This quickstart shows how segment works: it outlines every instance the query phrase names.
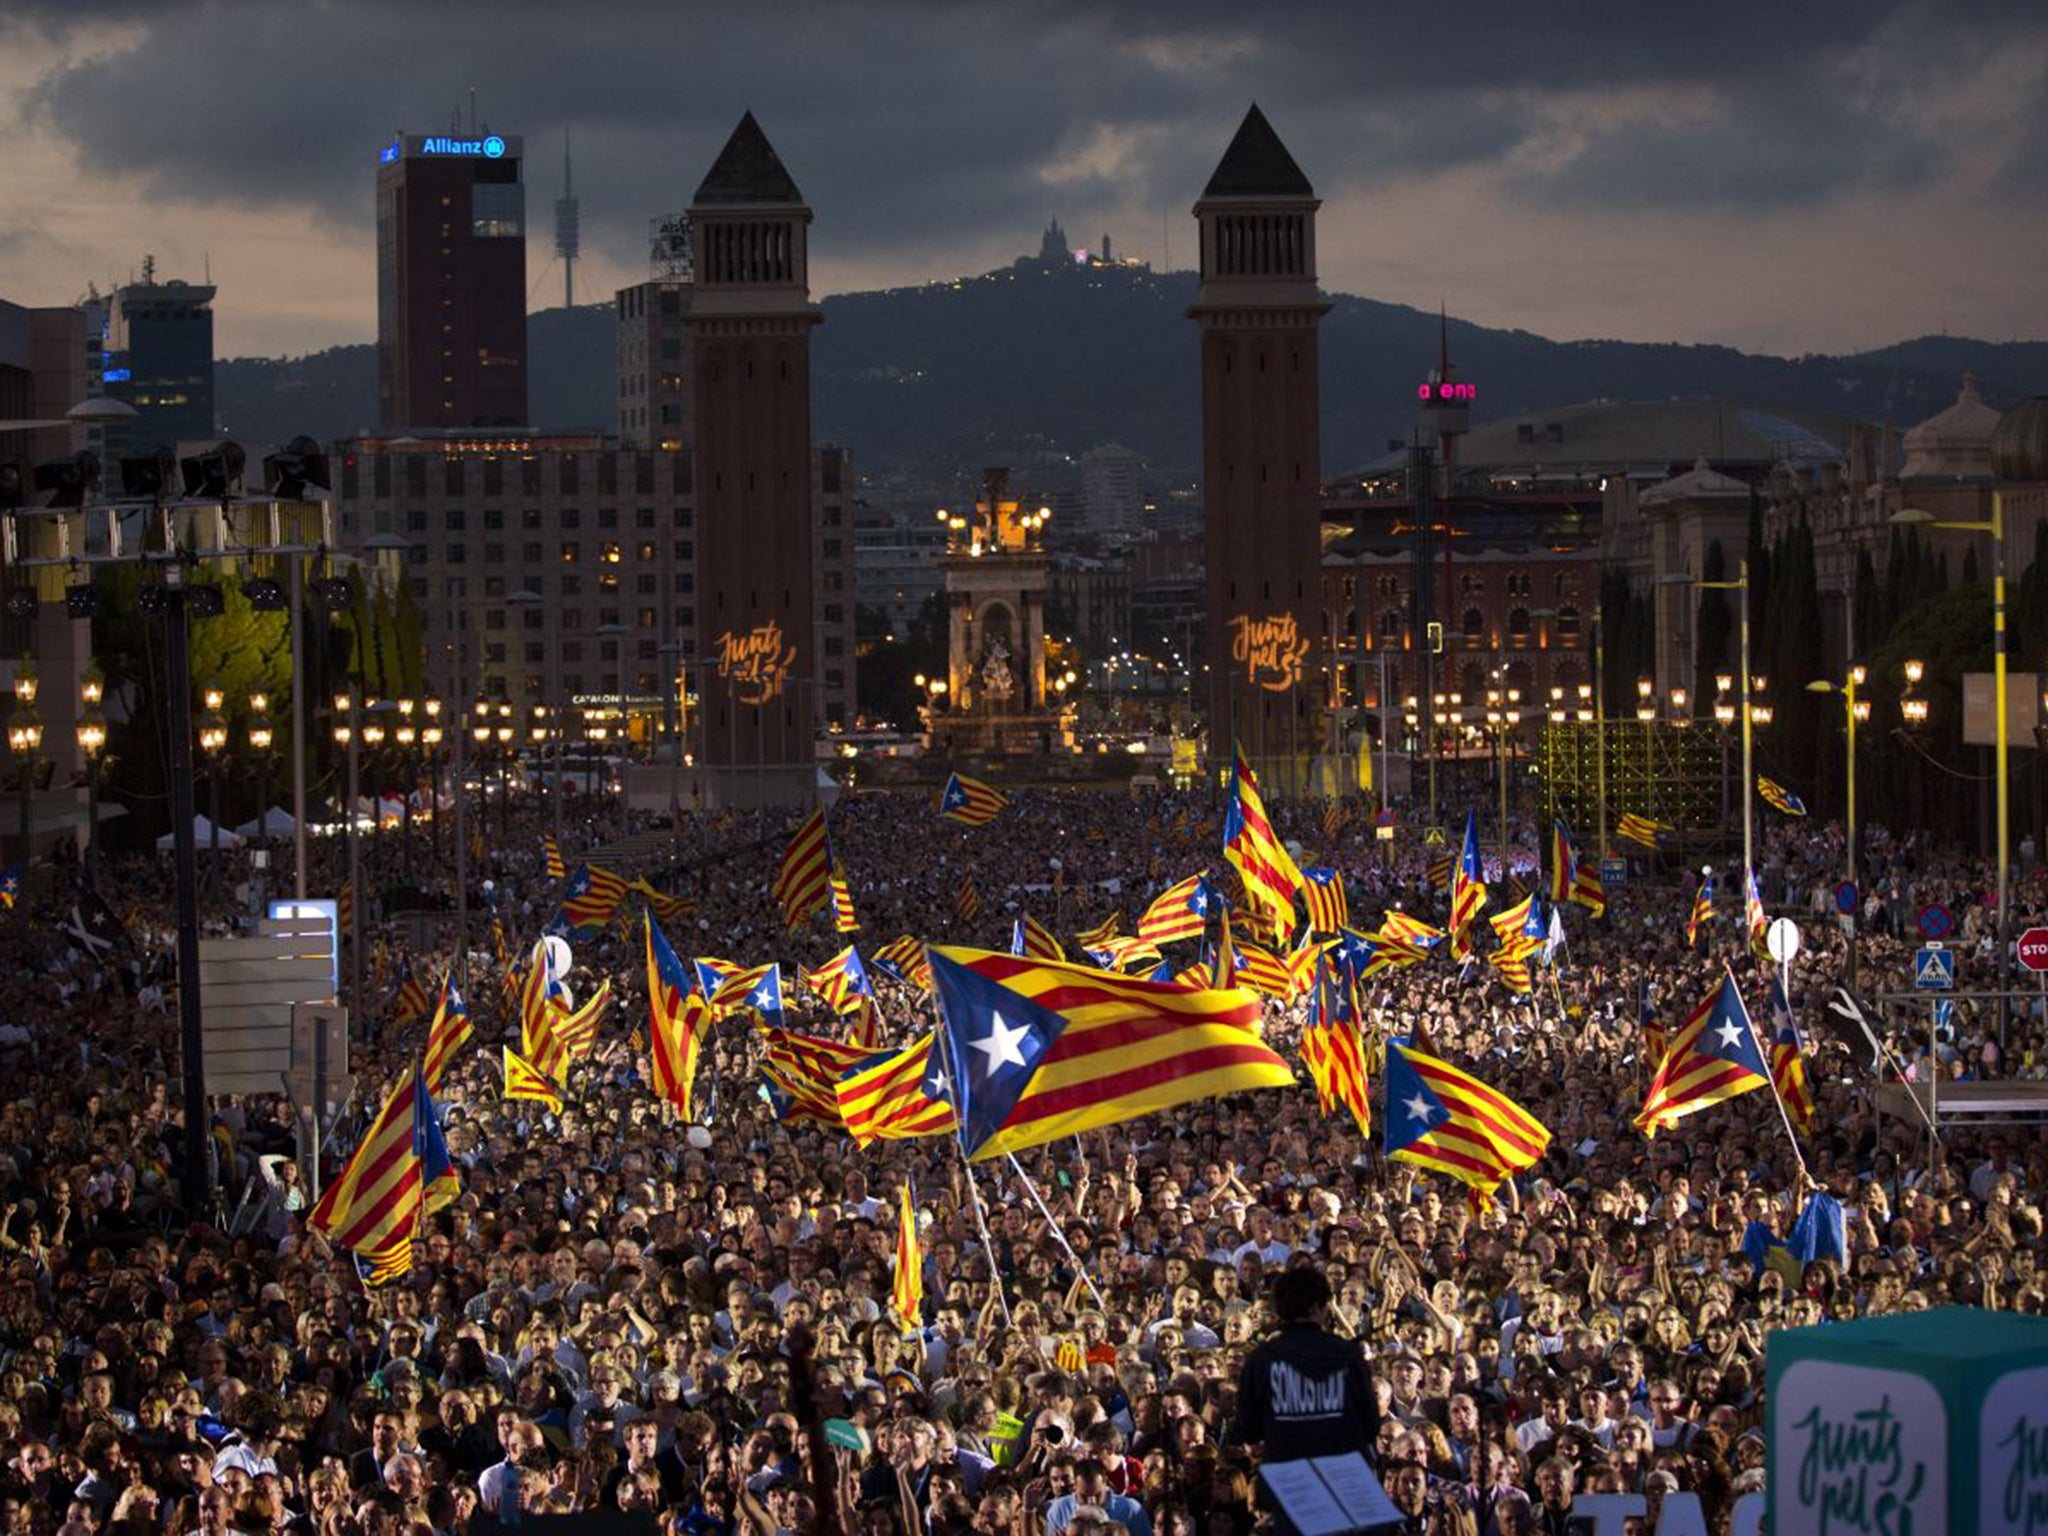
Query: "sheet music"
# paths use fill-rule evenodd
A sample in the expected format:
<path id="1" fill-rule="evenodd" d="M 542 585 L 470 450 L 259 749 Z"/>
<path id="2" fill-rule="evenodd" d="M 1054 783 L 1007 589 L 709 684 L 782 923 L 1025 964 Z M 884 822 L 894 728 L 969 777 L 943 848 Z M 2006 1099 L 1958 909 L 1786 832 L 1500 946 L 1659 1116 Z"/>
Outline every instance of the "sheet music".
<path id="1" fill-rule="evenodd" d="M 1350 1517 L 1308 1460 L 1292 1460 L 1261 1465 L 1260 1474 L 1272 1491 L 1283 1512 L 1301 1536 L 1339 1536 L 1354 1529 Z"/>
<path id="2" fill-rule="evenodd" d="M 1308 1464 L 1316 1471 L 1344 1511 L 1352 1529 L 1364 1529 L 1402 1523 L 1402 1514 L 1391 1502 L 1373 1471 L 1361 1454 L 1352 1454 L 1310 1459 Z"/>

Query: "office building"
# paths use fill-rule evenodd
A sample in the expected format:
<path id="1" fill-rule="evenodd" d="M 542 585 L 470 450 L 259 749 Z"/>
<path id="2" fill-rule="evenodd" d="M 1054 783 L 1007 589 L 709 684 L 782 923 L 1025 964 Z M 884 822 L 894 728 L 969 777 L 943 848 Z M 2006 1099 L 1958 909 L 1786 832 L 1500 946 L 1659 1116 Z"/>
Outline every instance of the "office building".
<path id="1" fill-rule="evenodd" d="M 692 398 L 688 374 L 689 344 L 687 324 L 693 288 L 686 276 L 660 276 L 618 291 L 615 300 L 618 435 L 622 446 L 673 451 L 692 446 Z"/>
<path id="2" fill-rule="evenodd" d="M 134 407 L 135 420 L 106 429 L 101 442 L 110 461 L 121 453 L 209 440 L 215 435 L 213 285 L 156 279 L 154 257 L 144 260 L 142 280 L 118 286 L 104 302 L 89 302 L 88 322 L 104 314 L 102 334 L 83 343 L 89 349 L 98 340 L 100 386 L 106 395 Z"/>
<path id="3" fill-rule="evenodd" d="M 1084 528 L 1095 536 L 1130 538 L 1140 531 L 1145 505 L 1142 481 L 1144 461 L 1140 455 L 1115 443 L 1094 448 L 1081 456 L 1081 502 Z"/>
<path id="4" fill-rule="evenodd" d="M 399 135 L 381 151 L 377 181 L 379 422 L 387 429 L 475 429 L 524 425 L 527 415 L 525 210 L 520 139 L 478 132 L 467 135 Z"/>

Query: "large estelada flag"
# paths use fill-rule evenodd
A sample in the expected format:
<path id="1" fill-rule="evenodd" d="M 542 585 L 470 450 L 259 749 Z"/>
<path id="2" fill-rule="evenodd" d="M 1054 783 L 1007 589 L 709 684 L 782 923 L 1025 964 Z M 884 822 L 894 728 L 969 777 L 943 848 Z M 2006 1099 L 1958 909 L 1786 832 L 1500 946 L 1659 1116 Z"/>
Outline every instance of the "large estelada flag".
<path id="1" fill-rule="evenodd" d="M 835 1092 L 843 1124 L 857 1145 L 864 1148 L 879 1139 L 908 1139 L 951 1132 L 957 1123 L 951 1099 L 950 1080 L 935 1030 L 901 1050 L 877 1054 L 850 1069 L 837 1082 Z"/>
<path id="2" fill-rule="evenodd" d="M 1714 1104 L 1769 1085 L 1771 1078 L 1752 1021 L 1731 973 L 1724 970 L 1723 980 L 1672 1034 L 1635 1124 L 1648 1136 Z"/>
<path id="3" fill-rule="evenodd" d="M 1291 1068 L 1258 1037 L 1262 1005 L 1248 992 L 1207 990 L 1136 980 L 1100 970 L 966 948 L 933 947 L 929 956 L 953 1064 L 953 1093 L 964 1149 L 973 1158 L 989 1158 L 1201 1099 L 1293 1083 Z"/>
<path id="4" fill-rule="evenodd" d="M 472 1036 L 473 1028 L 467 1007 L 456 988 L 451 975 L 445 979 L 440 999 L 429 1028 L 424 1055 L 424 1076 L 429 1092 L 439 1092 L 449 1064 L 459 1049 Z"/>
<path id="5" fill-rule="evenodd" d="M 966 826 L 981 826 L 994 818 L 1008 803 L 1008 796 L 993 786 L 982 781 L 956 772 L 949 775 L 940 795 L 938 806 L 940 815 Z"/>
<path id="6" fill-rule="evenodd" d="M 344 1167 L 326 1187 L 307 1218 L 310 1225 L 342 1246 L 356 1252 L 381 1253 L 415 1234 L 424 1213 L 426 1182 L 423 1172 L 418 1119 L 423 1110 L 424 1089 L 417 1071 L 408 1071 L 391 1092 Z"/>
<path id="7" fill-rule="evenodd" d="M 1491 1202 L 1491 1192 L 1507 1177 L 1540 1161 L 1551 1140 L 1550 1131 L 1514 1101 L 1444 1060 L 1399 1041 L 1389 1041 L 1386 1068 L 1386 1151 L 1390 1157 L 1437 1171 L 1468 1185 L 1482 1204 Z"/>
<path id="8" fill-rule="evenodd" d="M 1263 913 L 1273 931 L 1284 936 L 1295 926 L 1295 896 L 1302 884 L 1301 871 L 1275 833 L 1263 803 L 1254 771 L 1240 748 L 1235 752 L 1224 832 L 1224 851 L 1227 860 L 1237 869 L 1249 898 Z"/>
<path id="9" fill-rule="evenodd" d="M 646 922 L 646 958 L 650 1006 L 650 1059 L 655 1093 L 675 1106 L 685 1119 L 692 1116 L 692 1092 L 700 1056 L 709 1026 L 709 1006 L 692 984 L 691 973 L 686 969 L 661 930 L 649 917 Z"/>

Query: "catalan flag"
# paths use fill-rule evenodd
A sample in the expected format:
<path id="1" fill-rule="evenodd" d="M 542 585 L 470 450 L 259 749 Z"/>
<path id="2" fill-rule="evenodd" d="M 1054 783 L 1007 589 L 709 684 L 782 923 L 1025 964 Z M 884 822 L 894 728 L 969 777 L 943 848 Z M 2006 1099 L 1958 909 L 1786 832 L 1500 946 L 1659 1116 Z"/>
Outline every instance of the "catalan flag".
<path id="1" fill-rule="evenodd" d="M 907 1339 L 922 1329 L 922 1308 L 924 1291 L 914 1192 L 906 1180 L 901 1190 L 890 1303 Z"/>
<path id="2" fill-rule="evenodd" d="M 1670 825 L 1636 813 L 1623 814 L 1615 829 L 1616 835 L 1654 850 L 1664 846 L 1675 837 L 1676 829 Z"/>
<path id="3" fill-rule="evenodd" d="M 1691 1114 L 1766 1085 L 1771 1079 L 1750 1017 L 1731 973 L 1724 970 L 1724 979 L 1674 1032 L 1635 1122 L 1648 1138 Z"/>
<path id="4" fill-rule="evenodd" d="M 424 1071 L 426 1086 L 430 1092 L 440 1092 L 449 1062 L 474 1031 L 466 1005 L 455 987 L 452 975 L 445 979 L 439 1002 L 428 1031 L 424 1054 Z"/>
<path id="5" fill-rule="evenodd" d="M 849 883 L 842 868 L 835 862 L 830 878 L 831 904 L 835 931 L 841 934 L 857 933 L 860 926 L 854 905 Z"/>
<path id="6" fill-rule="evenodd" d="M 1140 918 L 1136 936 L 1150 944 L 1157 945 L 1203 937 L 1206 932 L 1209 915 L 1217 906 L 1219 897 L 1205 870 L 1172 884 L 1154 898 Z M 1107 941 L 1084 945 L 1091 950 L 1103 948 Z"/>
<path id="7" fill-rule="evenodd" d="M 421 1087 L 418 1072 L 408 1071 L 393 1089 L 340 1173 L 326 1187 L 307 1218 L 310 1225 L 338 1244 L 355 1252 L 381 1253 L 399 1239 L 414 1236 L 424 1213 L 424 1189 L 416 1123 Z"/>
<path id="8" fill-rule="evenodd" d="M 1352 988 L 1337 966 L 1320 962 L 1315 980 L 1315 1011 L 1302 1039 L 1303 1053 L 1317 1091 L 1321 1111 L 1327 1115 L 1340 1106 L 1348 1111 L 1362 1136 L 1371 1134 L 1370 1096 L 1359 1028 L 1358 1010 Z"/>
<path id="9" fill-rule="evenodd" d="M 675 1106 L 685 1119 L 692 1118 L 694 1081 L 710 1024 L 710 1008 L 660 928 L 650 918 L 646 924 L 646 958 L 650 1012 L 649 1040 L 652 1083 L 657 1095 Z"/>
<path id="10" fill-rule="evenodd" d="M 1341 834 L 1348 820 L 1349 810 L 1344 801 L 1334 799 L 1327 802 L 1324 808 L 1321 823 L 1325 844 L 1334 844 Z"/>
<path id="11" fill-rule="evenodd" d="M 1804 1061 L 1802 1039 L 1788 996 L 1782 968 L 1771 980 L 1771 995 L 1774 1035 L 1770 1055 L 1772 1081 L 1790 1122 L 1800 1133 L 1811 1134 L 1815 1115 L 1815 1105 Z"/>
<path id="12" fill-rule="evenodd" d="M 570 1066 L 590 1053 L 595 1043 L 597 1026 L 610 1001 L 610 980 L 601 982 L 596 992 L 579 1008 L 570 1008 L 568 994 L 560 982 L 548 976 L 545 951 L 538 946 L 531 957 L 521 1001 L 522 1031 L 522 1053 L 556 1082 L 565 1084 Z"/>
<path id="13" fill-rule="evenodd" d="M 1263 911 L 1273 932 L 1284 935 L 1292 930 L 1295 920 L 1294 899 L 1303 879 L 1297 866 L 1275 833 L 1266 812 L 1253 769 L 1239 747 L 1234 757 L 1223 844 L 1226 859 L 1237 869 L 1252 904 Z"/>
<path id="14" fill-rule="evenodd" d="M 842 1124 L 836 1088 L 841 1077 L 864 1062 L 872 1053 L 858 1045 L 795 1032 L 780 1026 L 761 1026 L 765 1043 L 763 1069 L 772 1084 L 781 1089 L 798 1108 L 810 1111 L 812 1117 L 834 1126 Z"/>
<path id="15" fill-rule="evenodd" d="M 1097 948 L 1120 932 L 1121 914 L 1113 911 L 1102 921 L 1089 929 L 1075 933 L 1076 943 L 1084 949 Z"/>
<path id="16" fill-rule="evenodd" d="M 503 1082 L 503 1097 L 508 1100 L 523 1100 L 539 1102 L 558 1114 L 563 1109 L 565 1101 L 561 1092 L 541 1069 L 508 1046 L 502 1046 Z"/>
<path id="17" fill-rule="evenodd" d="M 1314 985 L 1317 968 L 1333 941 L 1320 940 L 1304 935 L 1301 941 L 1283 958 L 1290 980 L 1290 999 L 1310 993 Z"/>
<path id="18" fill-rule="evenodd" d="M 1224 903 L 1220 913 L 1220 936 L 1214 953 L 1210 979 L 1213 989 L 1219 991 L 1238 991 L 1237 972 L 1237 951 L 1232 935 L 1229 907 Z"/>
<path id="19" fill-rule="evenodd" d="M 1454 873 L 1458 865 L 1458 854 L 1446 852 L 1432 858 L 1425 867 L 1424 879 L 1431 890 L 1448 890 Z"/>
<path id="20" fill-rule="evenodd" d="M 1139 937 L 1117 937 L 1109 939 L 1101 948 L 1086 952 L 1103 968 L 1127 972 L 1142 967 L 1156 966 L 1162 958 L 1161 953 L 1154 945 Z"/>
<path id="21" fill-rule="evenodd" d="M 1762 899 L 1760 883 L 1753 870 L 1745 869 L 1745 925 L 1752 952 L 1759 958 L 1768 958 L 1767 937 L 1769 921 Z"/>
<path id="22" fill-rule="evenodd" d="M 982 900 L 971 872 L 963 872 L 956 887 L 954 901 L 955 914 L 962 920 L 972 922 L 982 911 Z"/>
<path id="23" fill-rule="evenodd" d="M 1517 1103 L 1448 1062 L 1399 1040 L 1388 1042 L 1385 1152 L 1392 1158 L 1434 1170 L 1469 1185 L 1481 1207 L 1490 1206 L 1493 1191 L 1506 1178 L 1539 1162 L 1552 1139 L 1547 1128 Z"/>
<path id="24" fill-rule="evenodd" d="M 1598 918 L 1604 914 L 1606 903 L 1604 884 L 1599 866 L 1594 860 L 1588 859 L 1580 862 L 1575 873 L 1571 895 L 1572 902 L 1586 908 L 1592 917 Z"/>
<path id="25" fill-rule="evenodd" d="M 858 1147 L 864 1148 L 879 1139 L 908 1139 L 948 1133 L 957 1126 L 943 1053 L 934 1030 L 900 1051 L 879 1053 L 848 1069 L 834 1086 L 841 1120 Z"/>
<path id="26" fill-rule="evenodd" d="M 906 934 L 884 945 L 874 953 L 874 966 L 892 980 L 927 991 L 931 989 L 931 976 L 923 941 Z"/>
<path id="27" fill-rule="evenodd" d="M 645 878 L 634 880 L 630 889 L 641 896 L 646 907 L 658 921 L 666 924 L 682 921 L 695 914 L 695 903 L 685 896 L 662 893 Z"/>
<path id="28" fill-rule="evenodd" d="M 405 1028 L 427 1020 L 435 1007 L 435 998 L 414 973 L 409 959 L 401 960 L 399 977 L 392 1005 L 394 1025 Z"/>
<path id="29" fill-rule="evenodd" d="M 1013 924 L 1012 952 L 1029 958 L 1059 961 L 1066 959 L 1056 935 L 1027 913 L 1019 916 Z"/>
<path id="30" fill-rule="evenodd" d="M 1120 977 L 1107 972 L 964 948 L 940 947 L 930 951 L 936 989 L 958 1075 L 953 1085 L 964 1150 L 974 1159 L 998 1156 L 1204 1098 L 1293 1083 L 1293 1072 L 1259 1039 L 1260 1005 L 1248 993 L 1205 991 Z"/>
<path id="31" fill-rule="evenodd" d="M 1427 950 L 1386 934 L 1366 935 L 1354 929 L 1346 929 L 1330 950 L 1336 961 L 1353 984 L 1384 972 L 1418 963 L 1427 957 Z"/>
<path id="32" fill-rule="evenodd" d="M 1711 867 L 1702 870 L 1701 878 L 1695 892 L 1688 918 L 1686 932 L 1688 949 L 1696 946 L 1700 930 L 1712 919 L 1715 890 L 1715 878 Z"/>
<path id="33" fill-rule="evenodd" d="M 554 927 L 574 937 L 597 937 L 610 926 L 628 887 L 624 878 L 609 870 L 586 864 L 578 867 L 566 886 Z"/>
<path id="34" fill-rule="evenodd" d="M 1552 828 L 1550 846 L 1548 898 L 1554 905 L 1572 901 L 1579 862 L 1574 843 L 1568 828 L 1562 819 L 1554 819 Z"/>
<path id="35" fill-rule="evenodd" d="M 829 905 L 831 859 L 824 808 L 817 806 L 801 824 L 786 847 L 772 891 L 782 910 L 787 927 L 799 927 L 811 914 Z"/>
<path id="36" fill-rule="evenodd" d="M 883 1022 L 878 1002 L 873 996 L 861 996 L 857 1001 L 848 1030 L 848 1041 L 867 1051 L 877 1051 L 882 1045 Z"/>
<path id="37" fill-rule="evenodd" d="M 1454 939 L 1461 936 L 1486 903 L 1488 893 L 1483 878 L 1483 867 L 1476 832 L 1476 812 L 1469 810 L 1460 857 L 1452 875 L 1450 919 L 1447 926 Z"/>
<path id="38" fill-rule="evenodd" d="M 1384 912 L 1378 936 L 1383 940 L 1426 951 L 1433 949 L 1445 939 L 1446 931 L 1398 909 L 1392 909 Z"/>
<path id="39" fill-rule="evenodd" d="M 425 1085 L 421 1068 L 415 1066 L 417 1112 L 415 1120 L 416 1151 L 420 1162 L 423 1191 L 423 1216 L 444 1208 L 459 1196 L 460 1189 L 433 1098 Z"/>
<path id="40" fill-rule="evenodd" d="M 809 988 L 820 995 L 835 1012 L 842 1015 L 860 1010 L 863 1001 L 873 999 L 873 988 L 856 946 L 850 945 L 830 960 L 813 970 L 800 970 L 801 978 Z"/>
<path id="41" fill-rule="evenodd" d="M 1802 817 L 1807 816 L 1807 809 L 1800 797 L 1778 782 L 1764 775 L 1759 775 L 1757 779 L 1757 792 L 1764 801 L 1780 812 L 1789 816 Z"/>
<path id="42" fill-rule="evenodd" d="M 568 871 L 557 840 L 552 833 L 544 835 L 543 842 L 544 868 L 546 878 L 550 880 L 562 880 L 567 878 Z"/>
<path id="43" fill-rule="evenodd" d="M 376 1289 L 402 1280 L 411 1273 L 414 1266 L 413 1244 L 409 1235 L 397 1239 L 387 1246 L 375 1252 L 358 1252 L 352 1256 L 358 1280 L 367 1289 Z"/>
<path id="44" fill-rule="evenodd" d="M 1303 871 L 1303 892 L 1309 930 L 1317 934 L 1334 935 L 1342 931 L 1348 920 L 1348 903 L 1341 874 L 1334 869 L 1318 866 Z"/>
<path id="45" fill-rule="evenodd" d="M 956 772 L 949 775 L 939 798 L 938 809 L 942 816 L 963 825 L 978 827 L 992 820 L 1009 802 L 1009 797 L 986 782 Z"/>

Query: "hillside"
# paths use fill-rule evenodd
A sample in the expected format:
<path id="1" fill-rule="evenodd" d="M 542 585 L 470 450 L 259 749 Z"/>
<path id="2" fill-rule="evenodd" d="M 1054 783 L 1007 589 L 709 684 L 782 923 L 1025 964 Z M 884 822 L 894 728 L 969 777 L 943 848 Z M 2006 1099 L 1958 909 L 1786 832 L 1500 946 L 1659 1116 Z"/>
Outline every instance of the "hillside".
<path id="1" fill-rule="evenodd" d="M 1196 291 L 1194 274 L 1018 265 L 973 279 L 823 300 L 825 323 L 814 334 L 814 431 L 819 440 L 848 444 L 881 493 L 942 487 L 995 462 L 1057 477 L 1078 454 L 1117 441 L 1149 457 L 1160 484 L 1189 483 L 1199 474 L 1198 329 L 1184 317 Z M 1485 420 L 1587 400 L 1717 396 L 1765 407 L 1914 423 L 1953 401 L 1961 371 L 1975 368 L 1987 399 L 2001 406 L 2048 387 L 2048 344 L 1925 337 L 1854 356 L 1785 359 L 1719 347 L 1592 340 L 1566 342 L 1452 320 L 1448 333 L 1459 376 L 1479 388 L 1475 419 Z M 1336 293 L 1322 331 L 1324 468 L 1331 473 L 1373 458 L 1413 423 L 1413 388 L 1436 359 L 1439 327 L 1435 314 Z M 374 349 L 351 345 L 301 358 L 224 360 L 217 375 L 224 425 L 252 439 L 347 435 L 374 419 Z M 613 426 L 613 324 L 608 304 L 540 312 L 531 318 L 533 413 L 539 425 Z"/>

